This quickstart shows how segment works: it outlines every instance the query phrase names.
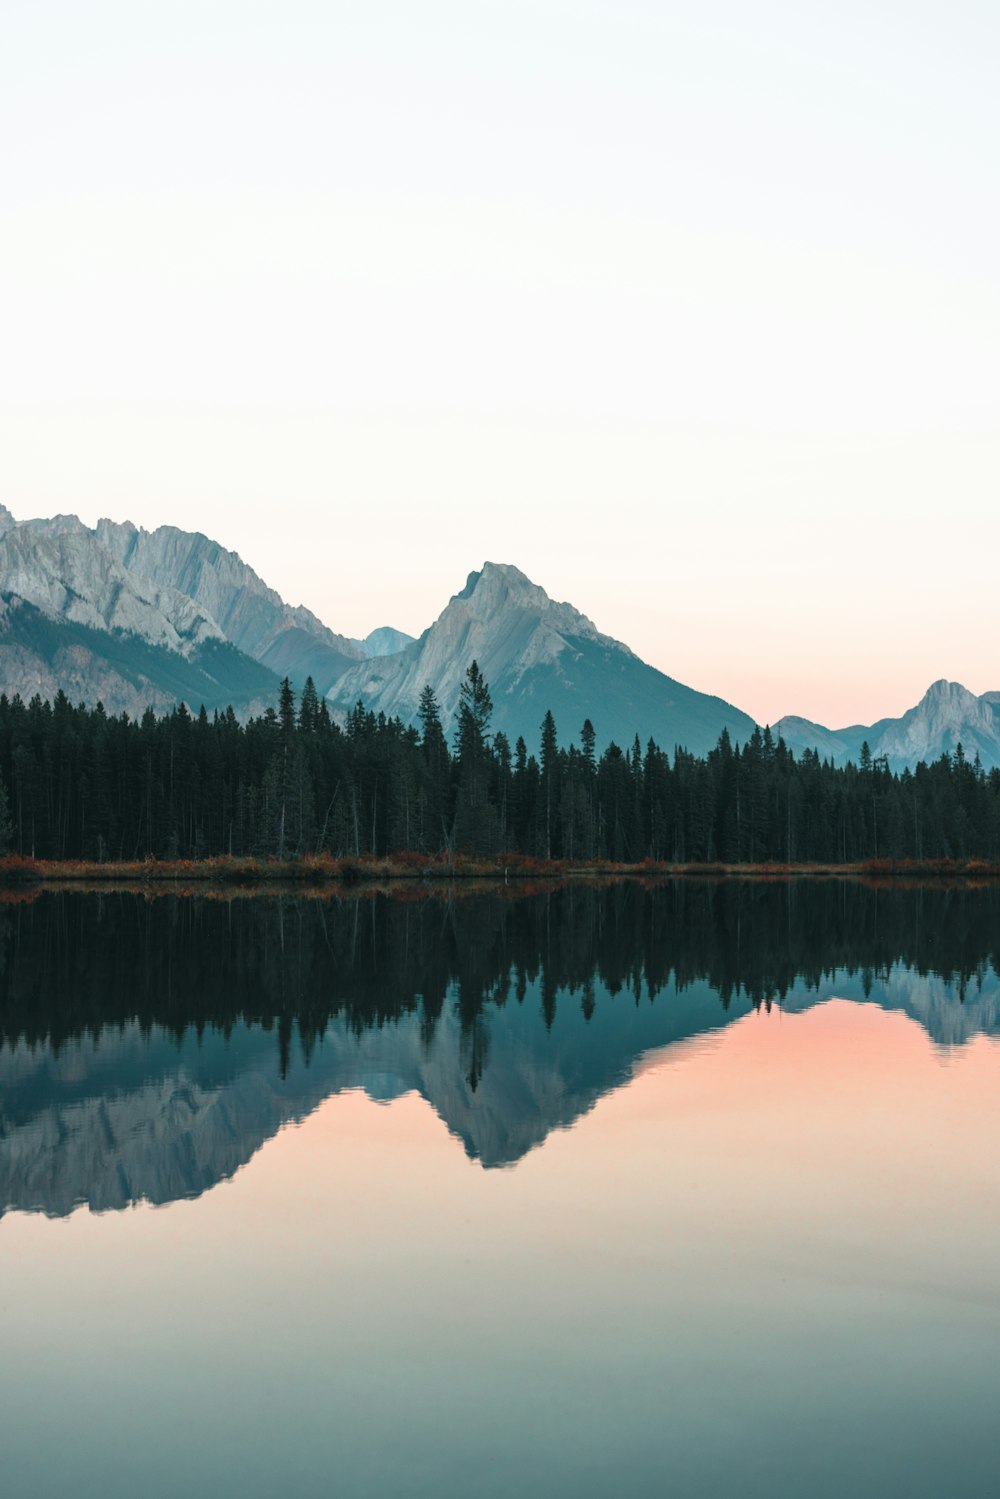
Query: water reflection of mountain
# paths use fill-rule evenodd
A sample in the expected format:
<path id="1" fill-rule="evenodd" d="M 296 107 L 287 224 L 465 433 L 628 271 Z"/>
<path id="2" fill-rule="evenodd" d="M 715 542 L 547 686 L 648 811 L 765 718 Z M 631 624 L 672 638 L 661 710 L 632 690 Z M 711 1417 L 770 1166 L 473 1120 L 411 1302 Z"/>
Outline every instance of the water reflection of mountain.
<path id="1" fill-rule="evenodd" d="M 629 1077 L 642 1054 L 719 1028 L 763 1002 L 800 1010 L 836 994 L 905 1011 L 942 1045 L 1000 1031 L 1000 987 L 995 950 L 1000 900 L 997 890 L 878 891 L 848 884 L 784 886 L 698 884 L 565 890 L 513 900 L 492 894 L 452 900 L 144 900 L 136 896 L 50 896 L 0 915 L 0 1204 L 61 1215 L 81 1201 L 98 1210 L 196 1195 L 234 1173 L 284 1122 L 303 1117 L 332 1093 L 359 1086 L 380 1100 L 416 1089 L 474 1157 L 487 1167 L 510 1164 Z"/>

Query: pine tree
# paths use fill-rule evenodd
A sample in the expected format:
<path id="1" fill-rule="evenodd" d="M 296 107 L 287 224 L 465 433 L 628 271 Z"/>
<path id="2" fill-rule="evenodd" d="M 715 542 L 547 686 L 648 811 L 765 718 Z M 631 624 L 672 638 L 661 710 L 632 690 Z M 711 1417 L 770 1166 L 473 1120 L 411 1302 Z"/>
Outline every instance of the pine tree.
<path id="1" fill-rule="evenodd" d="M 553 858 L 553 827 L 557 817 L 555 806 L 558 791 L 558 742 L 555 722 L 551 711 L 547 711 L 541 727 L 541 751 L 540 755 L 541 781 L 544 815 L 544 857 Z"/>
<path id="2" fill-rule="evenodd" d="M 489 729 L 492 713 L 492 699 L 477 662 L 472 661 L 461 687 L 455 739 L 457 755 L 458 794 L 456 804 L 455 827 L 458 846 L 472 850 L 491 851 L 496 840 L 496 819 L 488 800 Z"/>
<path id="3" fill-rule="evenodd" d="M 289 678 L 286 676 L 280 683 L 278 716 L 283 736 L 287 738 L 291 736 L 296 726 L 295 699 Z"/>
<path id="4" fill-rule="evenodd" d="M 316 733 L 319 727 L 319 699 L 313 678 L 310 674 L 306 679 L 301 698 L 299 713 L 299 727 L 304 733 L 311 734 Z"/>

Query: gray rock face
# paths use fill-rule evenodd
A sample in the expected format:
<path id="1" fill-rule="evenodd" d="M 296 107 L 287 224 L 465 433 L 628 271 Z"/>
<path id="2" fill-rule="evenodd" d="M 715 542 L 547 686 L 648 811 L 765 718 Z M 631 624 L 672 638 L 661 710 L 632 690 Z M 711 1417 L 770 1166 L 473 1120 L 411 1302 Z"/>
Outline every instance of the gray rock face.
<path id="1" fill-rule="evenodd" d="M 101 519 L 93 534 L 131 576 L 143 578 L 182 593 L 209 613 L 231 644 L 281 675 L 314 676 L 318 688 L 325 692 L 334 680 L 362 654 L 354 642 L 329 630 L 308 608 L 287 605 L 239 556 L 203 535 L 164 525 L 151 532 L 132 525 Z"/>
<path id="2" fill-rule="evenodd" d="M 898 770 L 954 753 L 960 744 L 970 762 L 978 754 L 987 770 L 1000 765 L 1000 692 L 988 692 L 978 697 L 963 686 L 943 679 L 933 683 L 918 705 L 897 719 L 883 719 L 872 725 L 857 725 L 834 731 L 800 718 L 785 717 L 774 727 L 797 753 L 809 747 L 837 764 L 858 761 L 862 744 L 867 741 L 874 757 L 886 756 L 891 768 Z"/>
<path id="3" fill-rule="evenodd" d="M 955 751 L 960 743 L 970 761 L 979 752 L 984 763 L 992 766 L 1000 763 L 1000 720 L 993 694 L 988 694 L 986 700 L 979 698 L 959 684 L 941 680 L 932 685 L 919 704 L 897 720 L 881 723 L 875 753 L 887 755 L 891 765 L 912 764 Z"/>
<path id="4" fill-rule="evenodd" d="M 494 707 L 493 725 L 513 739 L 522 734 L 534 750 L 545 711 L 551 708 L 564 742 L 576 737 L 585 718 L 592 718 L 600 744 L 630 744 L 636 732 L 670 749 L 679 744 L 699 753 L 712 747 L 725 726 L 735 738 L 743 740 L 753 731 L 753 720 L 730 704 L 681 685 L 640 660 L 627 646 L 599 632 L 592 622 L 569 604 L 556 602 L 514 566 L 487 562 L 480 572 L 474 572 L 431 627 L 418 640 L 392 656 L 377 658 L 348 670 L 329 694 L 333 708 L 346 713 L 360 699 L 369 708 L 413 722 L 424 684 L 433 686 L 447 728 L 458 706 L 461 683 L 472 660 L 477 660 L 490 686 Z"/>
<path id="5" fill-rule="evenodd" d="M 100 701 L 109 712 L 140 718 L 148 706 L 160 713 L 171 710 L 181 699 L 195 712 L 201 705 L 222 710 L 231 705 L 239 717 L 259 716 L 276 699 L 278 678 L 225 642 L 211 638 L 184 654 L 147 642 L 137 635 L 115 633 L 49 617 L 20 597 L 0 594 L 0 691 L 29 700 L 35 695 L 52 702 L 61 690 L 72 703 L 93 705 Z"/>
<path id="6" fill-rule="evenodd" d="M 278 679 L 286 674 L 301 682 L 311 674 L 322 692 L 361 656 L 356 646 L 329 630 L 306 609 L 290 607 L 236 555 L 201 535 L 163 526 L 153 533 L 103 519 L 92 531 L 73 514 L 19 522 L 0 506 L 0 691 L 53 698 L 60 689 L 73 701 L 103 702 L 110 711 L 140 715 L 147 706 L 168 710 L 182 696 L 192 708 L 233 706 L 243 717 L 275 701 Z M 183 656 L 194 669 L 179 671 L 168 655 Z M 42 629 L 38 616 L 52 624 Z"/>
<path id="7" fill-rule="evenodd" d="M 53 699 L 60 690 L 73 702 L 103 702 L 108 711 L 140 716 L 149 705 L 162 712 L 183 698 L 192 709 L 233 707 L 243 716 L 259 712 L 276 698 L 277 676 L 229 643 L 223 630 L 208 608 L 169 583 L 129 571 L 112 551 L 74 515 L 17 523 L 6 509 L 0 509 L 0 692 Z"/>
<path id="8" fill-rule="evenodd" d="M 185 654 L 206 640 L 225 638 L 211 614 L 180 591 L 144 578 L 131 576 L 87 529 L 38 530 L 29 524 L 10 527 L 0 538 L 0 590 L 37 606 L 44 614 L 96 629 L 128 631 L 154 644 Z"/>

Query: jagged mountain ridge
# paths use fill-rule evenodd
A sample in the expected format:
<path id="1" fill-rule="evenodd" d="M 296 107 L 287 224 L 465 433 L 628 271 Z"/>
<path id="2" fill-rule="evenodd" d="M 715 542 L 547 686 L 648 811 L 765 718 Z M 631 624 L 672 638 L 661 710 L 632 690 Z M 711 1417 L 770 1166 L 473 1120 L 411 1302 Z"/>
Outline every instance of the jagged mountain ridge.
<path id="1" fill-rule="evenodd" d="M 1000 766 L 1000 692 L 989 692 L 977 696 L 960 684 L 942 679 L 932 684 L 919 703 L 898 718 L 886 718 L 869 725 L 855 725 L 834 731 L 801 718 L 785 717 L 774 727 L 796 753 L 812 748 L 838 765 L 859 761 L 862 745 L 867 742 L 874 757 L 885 757 L 895 771 L 922 761 L 930 762 L 945 754 L 954 754 L 960 744 L 969 761 L 978 754 L 985 769 Z"/>
<path id="2" fill-rule="evenodd" d="M 599 632 L 592 622 L 570 604 L 555 601 L 514 566 L 487 562 L 481 571 L 471 573 L 465 586 L 417 641 L 390 657 L 379 657 L 349 669 L 328 694 L 333 707 L 344 714 L 360 699 L 369 708 L 414 722 L 422 687 L 431 683 L 448 727 L 457 708 L 462 680 L 472 659 L 477 660 L 490 686 L 494 707 L 493 726 L 514 741 L 521 734 L 534 750 L 545 711 L 551 708 L 563 742 L 576 738 L 585 718 L 592 718 L 601 746 L 613 741 L 629 746 L 637 733 L 644 743 L 651 736 L 671 750 L 678 744 L 700 754 L 715 745 L 723 727 L 741 742 L 753 731 L 753 719 L 730 704 L 680 684 L 642 661 L 627 646 Z"/>
<path id="3" fill-rule="evenodd" d="M 568 604 L 557 603 L 514 566 L 485 563 L 418 640 L 385 626 L 358 640 L 334 633 L 306 608 L 288 605 L 238 556 L 204 535 L 164 525 L 151 531 L 102 518 L 92 530 L 73 514 L 18 521 L 0 504 L 0 691 L 51 697 L 61 688 L 73 701 L 102 702 L 111 711 L 139 714 L 150 704 L 161 712 L 182 697 L 192 706 L 234 707 L 243 718 L 273 702 L 281 675 L 301 686 L 308 675 L 342 715 L 360 698 L 369 707 L 413 721 L 422 687 L 433 685 L 449 728 L 469 661 L 478 659 L 494 694 L 494 727 L 536 746 L 541 716 L 551 707 L 563 742 L 576 738 L 584 718 L 592 718 L 601 744 L 653 737 L 670 750 L 679 743 L 700 754 L 712 748 L 724 726 L 738 742 L 753 732 L 753 720 L 731 704 L 681 685 L 641 660 Z M 1000 765 L 1000 691 L 976 696 L 956 682 L 934 682 L 919 704 L 899 717 L 834 730 L 790 715 L 774 726 L 793 750 L 815 749 L 838 765 L 858 760 L 864 741 L 895 770 L 962 749 L 989 769 Z M 185 657 L 192 669 L 179 669 L 175 655 Z"/>
<path id="4" fill-rule="evenodd" d="M 22 599 L 54 618 L 106 631 L 122 630 L 185 655 L 206 640 L 227 638 L 213 616 L 183 592 L 149 579 L 130 575 L 107 549 L 95 543 L 92 534 L 81 528 L 42 530 L 31 524 L 9 526 L 0 537 L 0 586 L 3 592 Z"/>
<path id="5" fill-rule="evenodd" d="M 207 690 L 207 706 L 225 708 L 231 700 L 244 716 L 273 702 L 280 677 L 287 675 L 300 686 L 309 675 L 324 693 L 349 667 L 369 655 L 399 649 L 413 638 L 386 626 L 359 642 L 333 632 L 307 608 L 290 605 L 235 553 L 203 534 L 163 525 L 152 531 L 104 518 L 90 529 L 73 513 L 19 521 L 0 504 L 0 593 L 12 606 L 23 600 L 52 621 L 115 634 L 191 657 L 207 641 L 227 642 L 234 652 L 263 669 L 255 674 L 238 667 L 215 681 L 211 673 L 179 674 L 187 690 Z M 15 612 L 4 621 L 0 691 L 50 695 L 61 688 L 74 700 L 101 701 L 112 711 L 140 712 L 149 704 L 161 710 L 176 701 L 178 674 L 169 660 L 146 657 L 123 674 L 107 659 L 96 637 L 83 644 L 74 629 L 57 642 L 49 629 L 45 660 L 36 657 L 16 629 L 32 616 Z M 247 699 L 243 678 L 254 677 L 258 695 Z M 217 651 L 213 664 L 217 668 L 227 657 Z M 122 651 L 118 645 L 111 653 L 120 666 Z"/>
<path id="6" fill-rule="evenodd" d="M 289 606 L 235 555 L 203 535 L 163 526 L 153 533 L 103 519 L 91 530 L 74 514 L 19 522 L 0 505 L 0 691 L 52 699 L 60 689 L 73 701 L 102 702 L 109 711 L 140 715 L 148 705 L 163 712 L 182 699 L 194 709 L 234 707 L 242 718 L 273 705 L 283 674 L 300 683 L 310 674 L 325 686 L 361 655 L 349 641 L 333 633 L 306 609 Z"/>
<path id="7" fill-rule="evenodd" d="M 167 524 L 149 532 L 128 522 L 117 523 L 102 518 L 92 534 L 131 575 L 175 588 L 208 611 L 230 643 L 280 676 L 288 675 L 301 682 L 311 674 L 322 693 L 362 654 L 355 643 L 329 629 L 305 606 L 290 606 L 236 554 L 199 532 L 186 532 Z"/>
<path id="8" fill-rule="evenodd" d="M 224 709 L 231 705 L 243 717 L 258 713 L 274 702 L 280 678 L 230 643 L 210 612 L 182 591 L 160 582 L 131 574 L 77 517 L 64 515 L 19 523 L 0 505 L 0 691 L 27 699 L 37 694 L 51 702 L 61 690 L 72 702 L 102 703 L 109 711 L 139 717 L 149 705 L 162 713 L 182 700 L 191 706 Z"/>

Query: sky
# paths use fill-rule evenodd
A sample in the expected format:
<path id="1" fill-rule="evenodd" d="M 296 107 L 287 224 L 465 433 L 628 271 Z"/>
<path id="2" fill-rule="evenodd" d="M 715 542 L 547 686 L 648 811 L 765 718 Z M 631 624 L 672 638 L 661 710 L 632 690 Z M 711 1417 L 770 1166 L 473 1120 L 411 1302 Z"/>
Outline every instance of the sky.
<path id="1" fill-rule="evenodd" d="M 201 529 L 236 550 L 285 596 L 351 636 L 388 623 L 417 634 L 486 559 L 513 563 L 669 674 L 770 722 L 788 712 L 839 725 L 902 712 L 942 675 L 978 691 L 1000 688 L 995 605 L 1000 452 L 1000 202 L 998 195 L 1000 12 L 992 2 L 738 0 L 177 0 L 5 0 L 0 30 L 0 498 L 18 517 L 66 512 Z"/>

